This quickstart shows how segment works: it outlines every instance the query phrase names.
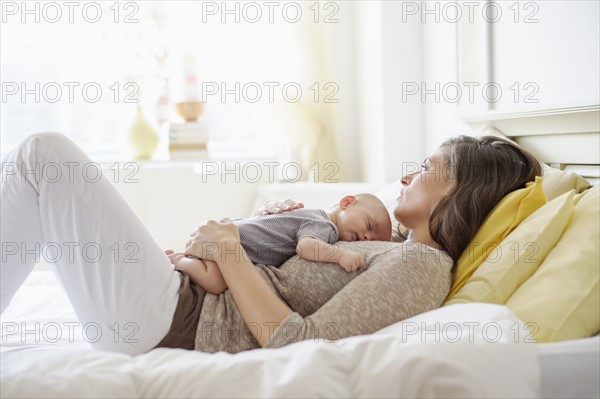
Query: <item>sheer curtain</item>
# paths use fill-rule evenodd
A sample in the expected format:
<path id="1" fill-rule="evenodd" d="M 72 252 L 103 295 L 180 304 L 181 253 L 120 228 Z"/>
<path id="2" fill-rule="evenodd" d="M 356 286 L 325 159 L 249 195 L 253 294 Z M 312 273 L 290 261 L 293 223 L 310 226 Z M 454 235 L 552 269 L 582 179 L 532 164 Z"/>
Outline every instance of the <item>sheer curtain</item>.
<path id="1" fill-rule="evenodd" d="M 279 2 L 270 10 L 261 2 L 254 8 L 243 2 L 139 1 L 135 2 L 82 2 L 74 11 L 70 22 L 65 8 L 60 19 L 55 21 L 57 13 L 38 4 L 40 20 L 36 22 L 34 14 L 5 13 L 2 28 L 1 56 L 2 106 L 0 119 L 3 153 L 31 132 L 52 130 L 65 133 L 92 152 L 121 153 L 138 101 L 151 122 L 166 136 L 161 123 L 167 120 L 178 121 L 172 104 L 194 96 L 206 102 L 204 118 L 210 125 L 212 141 L 249 150 L 258 147 L 300 163 L 306 172 L 315 163 L 337 162 L 333 133 L 334 108 L 325 99 L 336 101 L 336 82 L 331 73 L 326 26 L 322 23 L 323 17 L 315 18 L 316 2 Z M 103 13 L 92 23 L 97 7 Z M 82 11 L 86 4 L 90 4 L 86 18 Z"/>

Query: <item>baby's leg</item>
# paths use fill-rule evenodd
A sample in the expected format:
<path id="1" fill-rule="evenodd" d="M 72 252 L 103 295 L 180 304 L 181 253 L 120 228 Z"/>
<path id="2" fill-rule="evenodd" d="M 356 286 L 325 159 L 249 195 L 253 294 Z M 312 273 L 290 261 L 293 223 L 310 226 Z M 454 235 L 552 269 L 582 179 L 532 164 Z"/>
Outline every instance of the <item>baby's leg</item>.
<path id="1" fill-rule="evenodd" d="M 217 264 L 215 262 L 208 260 L 204 260 L 194 257 L 189 257 L 183 259 L 176 265 L 176 269 L 186 272 L 194 282 L 202 287 L 206 292 L 217 295 L 222 293 L 227 288 L 226 284 Z"/>

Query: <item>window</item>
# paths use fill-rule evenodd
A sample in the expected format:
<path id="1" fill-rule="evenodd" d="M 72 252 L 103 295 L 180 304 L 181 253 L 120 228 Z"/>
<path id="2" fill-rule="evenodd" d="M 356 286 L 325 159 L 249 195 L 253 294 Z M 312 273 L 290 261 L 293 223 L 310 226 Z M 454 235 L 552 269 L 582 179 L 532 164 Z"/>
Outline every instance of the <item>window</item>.
<path id="1" fill-rule="evenodd" d="M 6 151 L 29 134 L 40 131 L 57 131 L 67 134 L 92 154 L 115 154 L 125 147 L 127 131 L 135 116 L 136 101 L 141 105 L 147 118 L 160 130 L 163 141 L 167 136 L 163 120 L 177 120 L 173 104 L 194 95 L 206 102 L 205 118 L 211 126 L 211 139 L 244 148 L 269 147 L 274 154 L 278 146 L 288 138 L 276 118 L 278 102 L 295 101 L 299 86 L 305 96 L 310 94 L 310 84 L 300 86 L 301 72 L 307 69 L 302 47 L 307 45 L 294 21 L 297 3 L 291 8 L 280 2 L 270 11 L 265 3 L 176 1 L 6 2 L 2 3 L 1 60 L 2 101 L 0 115 L 2 151 Z M 310 4 L 302 4 L 306 16 Z"/>

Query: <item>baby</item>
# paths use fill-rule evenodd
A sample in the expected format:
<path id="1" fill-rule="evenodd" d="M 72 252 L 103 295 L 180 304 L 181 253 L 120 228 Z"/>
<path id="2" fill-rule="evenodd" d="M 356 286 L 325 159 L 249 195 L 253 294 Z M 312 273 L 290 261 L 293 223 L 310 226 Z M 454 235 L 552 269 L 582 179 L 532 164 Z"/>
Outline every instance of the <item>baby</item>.
<path id="1" fill-rule="evenodd" d="M 347 195 L 329 212 L 319 209 L 300 209 L 272 215 L 258 216 L 234 221 L 240 232 L 240 242 L 251 262 L 279 266 L 296 254 L 305 259 L 313 261 L 337 263 L 347 271 L 351 273 L 364 265 L 364 258 L 361 254 L 331 245 L 337 241 L 358 241 L 369 240 L 390 241 L 392 227 L 390 218 L 385 206 L 377 197 L 371 194 Z M 193 281 L 212 294 L 220 294 L 227 288 L 226 284 L 216 263 L 194 257 L 187 257 L 182 253 L 173 253 L 168 256 L 177 269 L 186 272 Z"/>

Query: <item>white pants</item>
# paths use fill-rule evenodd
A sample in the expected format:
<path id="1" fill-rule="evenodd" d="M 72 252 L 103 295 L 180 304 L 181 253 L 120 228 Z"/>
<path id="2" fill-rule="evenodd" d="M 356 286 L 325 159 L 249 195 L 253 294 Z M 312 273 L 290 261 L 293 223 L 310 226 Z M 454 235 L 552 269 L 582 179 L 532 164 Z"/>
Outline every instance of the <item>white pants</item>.
<path id="1" fill-rule="evenodd" d="M 179 278 L 167 257 L 132 210 L 105 176 L 98 178 L 99 167 L 89 159 L 77 145 L 63 135 L 52 133 L 42 133 L 29 136 L 2 161 L 2 182 L 0 194 L 2 251 L 0 305 L 3 312 L 40 257 L 47 261 L 64 288 L 82 325 L 91 336 L 90 341 L 95 348 L 134 355 L 146 352 L 158 344 L 170 328 L 178 299 Z"/>

